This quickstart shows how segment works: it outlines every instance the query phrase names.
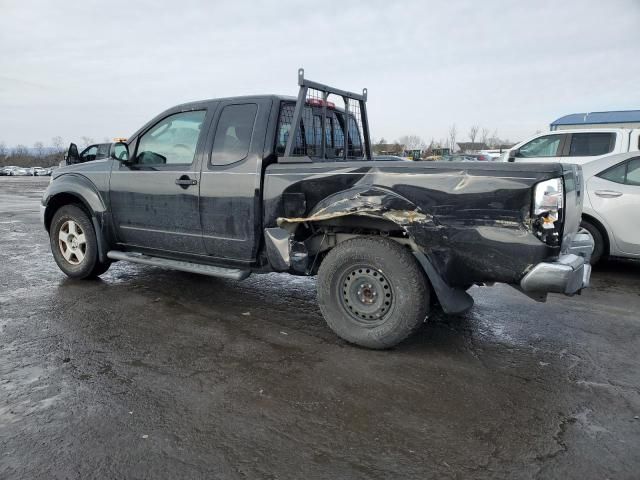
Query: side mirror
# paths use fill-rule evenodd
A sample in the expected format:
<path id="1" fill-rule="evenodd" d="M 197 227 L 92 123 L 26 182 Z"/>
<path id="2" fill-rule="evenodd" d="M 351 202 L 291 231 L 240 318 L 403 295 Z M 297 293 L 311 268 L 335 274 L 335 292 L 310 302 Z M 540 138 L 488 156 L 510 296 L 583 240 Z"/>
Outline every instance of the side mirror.
<path id="1" fill-rule="evenodd" d="M 65 161 L 66 165 L 70 165 L 75 164 L 80 162 L 80 158 L 77 146 L 75 143 L 71 143 L 68 149 L 67 153 L 65 157 Z"/>
<path id="2" fill-rule="evenodd" d="M 121 162 L 125 163 L 129 161 L 129 157 L 128 144 L 121 142 L 116 143 L 112 144 L 110 152 L 110 158 L 115 160 Z"/>
<path id="3" fill-rule="evenodd" d="M 518 155 L 518 150 L 516 149 L 512 150 L 510 150 L 508 156 L 508 162 L 515 162 L 515 159 Z"/>

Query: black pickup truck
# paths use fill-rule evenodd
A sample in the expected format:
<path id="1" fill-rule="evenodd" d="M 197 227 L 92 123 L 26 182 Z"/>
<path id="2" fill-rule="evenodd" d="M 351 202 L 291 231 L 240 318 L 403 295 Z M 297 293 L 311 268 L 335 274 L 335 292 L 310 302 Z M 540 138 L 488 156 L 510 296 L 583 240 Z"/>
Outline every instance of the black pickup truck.
<path id="1" fill-rule="evenodd" d="M 272 95 L 215 99 L 179 105 L 159 114 L 125 141 L 111 145 L 110 158 L 75 164 L 56 170 L 42 200 L 42 220 L 50 236 L 53 255 L 62 272 L 76 279 L 104 274 L 113 261 L 127 261 L 240 280 L 253 273 L 286 272 L 296 275 L 317 275 L 318 303 L 329 326 L 344 340 L 371 348 L 388 348 L 403 340 L 438 307 L 448 313 L 462 313 L 474 304 L 467 291 L 472 286 L 503 282 L 542 302 L 549 292 L 573 295 L 589 284 L 592 237 L 578 230 L 584 193 L 580 167 L 572 165 L 451 162 L 389 162 L 372 160 L 366 109 L 367 92 L 348 92 L 305 79 L 300 70 L 298 98 Z"/>

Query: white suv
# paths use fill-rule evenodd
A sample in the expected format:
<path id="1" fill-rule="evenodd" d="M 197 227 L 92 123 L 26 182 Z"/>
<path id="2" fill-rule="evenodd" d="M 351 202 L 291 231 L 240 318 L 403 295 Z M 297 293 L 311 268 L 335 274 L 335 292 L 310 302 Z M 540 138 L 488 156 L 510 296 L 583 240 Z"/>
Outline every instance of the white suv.
<path id="1" fill-rule="evenodd" d="M 632 152 L 640 150 L 640 129 L 604 128 L 590 128 L 584 129 L 558 130 L 536 135 L 516 145 L 509 150 L 507 157 L 509 162 L 557 162 L 583 164 L 602 157 L 621 153 Z"/>

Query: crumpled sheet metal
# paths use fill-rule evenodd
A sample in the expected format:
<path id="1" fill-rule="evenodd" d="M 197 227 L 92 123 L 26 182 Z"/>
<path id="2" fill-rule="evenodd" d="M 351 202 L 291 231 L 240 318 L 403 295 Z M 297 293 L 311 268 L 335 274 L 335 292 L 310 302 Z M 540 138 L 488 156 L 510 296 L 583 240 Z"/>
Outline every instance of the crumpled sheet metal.
<path id="1" fill-rule="evenodd" d="M 432 217 L 424 213 L 415 205 L 395 193 L 379 189 L 371 189 L 351 193 L 351 195 L 330 201 L 327 206 L 321 207 L 306 217 L 281 217 L 277 219 L 277 224 L 282 227 L 288 224 L 307 222 L 318 222 L 351 215 L 364 216 L 376 218 L 383 218 L 402 226 L 408 226 L 432 221 Z"/>

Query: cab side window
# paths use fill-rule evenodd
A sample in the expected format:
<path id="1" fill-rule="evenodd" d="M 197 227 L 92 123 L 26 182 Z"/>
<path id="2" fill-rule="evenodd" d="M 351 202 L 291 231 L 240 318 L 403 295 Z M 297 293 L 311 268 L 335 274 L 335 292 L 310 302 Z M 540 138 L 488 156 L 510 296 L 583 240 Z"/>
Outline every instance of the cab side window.
<path id="1" fill-rule="evenodd" d="M 211 160 L 212 165 L 226 165 L 237 162 L 246 158 L 249 152 L 256 117 L 258 108 L 256 104 L 242 104 L 238 105 L 228 105 L 223 109 L 218 122 L 215 135 Z"/>
<path id="2" fill-rule="evenodd" d="M 96 159 L 104 159 L 109 157 L 109 152 L 111 144 L 109 143 L 104 143 L 106 144 L 101 144 L 97 145 L 98 149 L 97 147 Z"/>
<path id="3" fill-rule="evenodd" d="M 95 160 L 97 156 L 98 151 L 98 147 L 97 145 L 93 145 L 88 147 L 80 154 L 81 160 L 82 162 L 86 162 Z"/>
<path id="4" fill-rule="evenodd" d="M 616 134 L 614 133 L 592 132 L 594 133 L 572 133 L 569 151 L 569 156 L 595 156 L 602 155 L 612 152 L 615 145 Z"/>
<path id="5" fill-rule="evenodd" d="M 552 135 L 546 135 L 532 140 L 521 147 L 518 151 L 518 157 L 526 158 L 545 157 L 553 157 L 559 155 L 558 148 L 561 142 L 562 136 L 561 134 L 556 134 Z"/>
<path id="6" fill-rule="evenodd" d="M 134 163 L 141 165 L 163 165 L 167 164 L 186 165 L 193 163 L 200 134 L 206 111 L 192 111 L 174 114 L 162 120 L 141 136 L 138 144 L 136 157 Z"/>

